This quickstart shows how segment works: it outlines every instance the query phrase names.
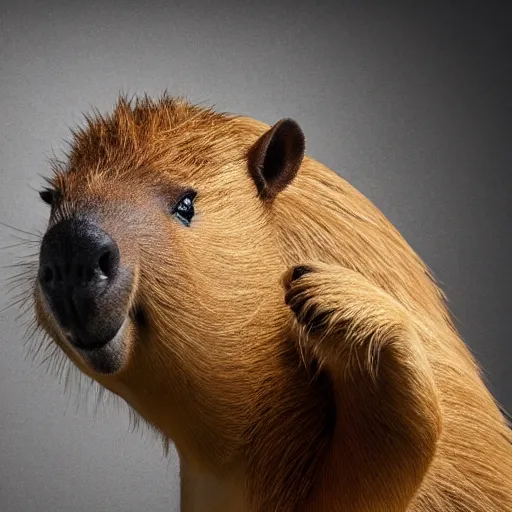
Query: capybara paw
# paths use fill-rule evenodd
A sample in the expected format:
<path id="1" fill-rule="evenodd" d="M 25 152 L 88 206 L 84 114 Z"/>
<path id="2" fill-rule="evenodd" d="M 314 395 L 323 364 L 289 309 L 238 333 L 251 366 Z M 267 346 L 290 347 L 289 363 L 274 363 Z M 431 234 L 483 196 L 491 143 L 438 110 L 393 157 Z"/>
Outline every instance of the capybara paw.
<path id="1" fill-rule="evenodd" d="M 284 284 L 286 292 L 285 297 L 285 302 L 293 312 L 299 324 L 303 326 L 309 334 L 313 334 L 321 332 L 328 324 L 333 311 L 326 302 L 322 300 L 321 289 L 321 280 L 318 279 L 320 271 L 314 267 L 309 265 L 299 265 L 291 268 L 284 277 Z"/>

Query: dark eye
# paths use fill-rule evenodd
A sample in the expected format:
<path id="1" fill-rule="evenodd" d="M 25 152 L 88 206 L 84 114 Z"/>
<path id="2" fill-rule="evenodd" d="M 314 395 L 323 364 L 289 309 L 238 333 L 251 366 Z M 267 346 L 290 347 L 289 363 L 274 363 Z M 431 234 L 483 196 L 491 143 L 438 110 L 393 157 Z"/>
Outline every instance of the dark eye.
<path id="1" fill-rule="evenodd" d="M 39 195 L 42 200 L 49 205 L 53 205 L 55 198 L 56 194 L 55 191 L 49 188 L 45 188 L 39 192 Z"/>
<path id="2" fill-rule="evenodd" d="M 185 226 L 189 226 L 193 217 L 195 213 L 194 206 L 194 201 L 197 193 L 194 191 L 184 194 L 174 208 L 173 215 L 181 221 Z"/>

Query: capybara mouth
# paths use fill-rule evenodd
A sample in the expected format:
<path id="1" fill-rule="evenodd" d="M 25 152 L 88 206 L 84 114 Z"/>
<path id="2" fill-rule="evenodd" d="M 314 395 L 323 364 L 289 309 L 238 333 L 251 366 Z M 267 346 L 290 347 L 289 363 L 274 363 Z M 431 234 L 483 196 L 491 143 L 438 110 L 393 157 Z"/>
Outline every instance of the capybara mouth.
<path id="1" fill-rule="evenodd" d="M 72 344 L 77 349 L 83 352 L 89 352 L 98 351 L 110 343 L 121 334 L 128 319 L 126 316 L 117 326 L 118 327 L 110 326 L 109 331 L 114 334 L 101 337 L 95 340 L 89 338 L 85 343 L 82 339 L 79 334 L 64 330 L 63 332 L 68 342 Z"/>
<path id="2" fill-rule="evenodd" d="M 127 350 L 126 345 L 127 331 L 130 329 L 131 318 L 127 315 L 120 327 L 114 336 L 106 342 L 95 345 L 81 345 L 75 340 L 71 342 L 74 348 L 93 370 L 100 374 L 106 375 L 115 373 L 121 369 L 125 363 Z"/>
<path id="3" fill-rule="evenodd" d="M 117 372 L 122 368 L 126 361 L 128 349 L 127 344 L 128 331 L 134 327 L 139 331 L 147 326 L 147 318 L 145 312 L 140 306 L 136 306 L 129 311 L 114 336 L 108 340 L 97 344 L 81 346 L 75 341 L 73 344 L 81 355 L 96 372 L 103 374 L 111 374 Z"/>
<path id="4" fill-rule="evenodd" d="M 85 343 L 81 342 L 79 337 L 69 332 L 64 331 L 63 333 L 70 345 L 79 353 L 81 358 L 97 373 L 106 375 L 116 373 L 125 365 L 128 351 L 128 337 L 131 329 L 135 328 L 139 333 L 148 326 L 147 315 L 141 306 L 133 306 L 123 319 L 113 336 L 107 339 L 103 339 L 95 343 Z"/>

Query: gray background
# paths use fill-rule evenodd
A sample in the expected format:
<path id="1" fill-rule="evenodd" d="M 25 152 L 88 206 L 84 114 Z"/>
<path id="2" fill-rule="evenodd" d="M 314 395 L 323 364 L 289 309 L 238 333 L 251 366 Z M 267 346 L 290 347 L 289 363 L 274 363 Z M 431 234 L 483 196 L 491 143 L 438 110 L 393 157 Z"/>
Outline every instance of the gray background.
<path id="1" fill-rule="evenodd" d="M 435 272 L 449 297 L 460 330 L 482 364 L 493 392 L 508 409 L 512 409 L 511 361 L 511 256 L 510 227 L 512 219 L 510 62 L 506 38 L 510 18 L 506 2 L 459 2 L 459 9 L 435 8 L 432 2 L 407 7 L 387 2 L 318 3 L 214 2 L 190 0 L 183 2 L 9 2 L 0 10 L 0 123 L 1 221 L 31 231 L 44 228 L 48 212 L 34 191 L 43 183 L 38 174 L 48 173 L 46 158 L 65 149 L 68 127 L 82 121 L 81 113 L 95 106 L 104 111 L 110 108 L 118 92 L 159 94 L 165 89 L 229 111 L 248 114 L 271 123 L 286 115 L 296 118 L 306 131 L 309 153 L 341 173 L 380 207 Z M 105 407 L 96 415 L 86 399 L 77 407 L 79 391 L 65 396 L 62 385 L 23 357 L 22 329 L 15 320 L 16 310 L 8 309 L 0 314 L 0 508 L 4 511 L 177 511 L 178 495 L 175 453 L 166 461 L 159 444 L 150 437 L 128 432 L 128 413 Z M 0 250 L 1 265 L 8 265 L 21 250 Z M 0 226 L 1 246 L 16 242 L 13 232 Z M 10 301 L 2 291 L 2 308 Z M 2 279 L 13 271 L 5 269 Z"/>

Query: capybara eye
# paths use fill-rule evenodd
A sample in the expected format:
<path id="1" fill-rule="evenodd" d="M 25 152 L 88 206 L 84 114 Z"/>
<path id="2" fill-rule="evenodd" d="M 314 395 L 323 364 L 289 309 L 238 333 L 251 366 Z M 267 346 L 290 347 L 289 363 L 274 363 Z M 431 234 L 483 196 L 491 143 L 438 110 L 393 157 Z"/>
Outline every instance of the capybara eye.
<path id="1" fill-rule="evenodd" d="M 195 213 L 194 204 L 194 200 L 197 193 L 194 191 L 190 191 L 183 195 L 176 205 L 173 211 L 173 215 L 181 221 L 184 225 L 189 226 L 193 217 Z"/>
<path id="2" fill-rule="evenodd" d="M 49 205 L 53 205 L 55 198 L 55 191 L 49 188 L 45 188 L 39 192 L 39 195 L 42 200 Z"/>

